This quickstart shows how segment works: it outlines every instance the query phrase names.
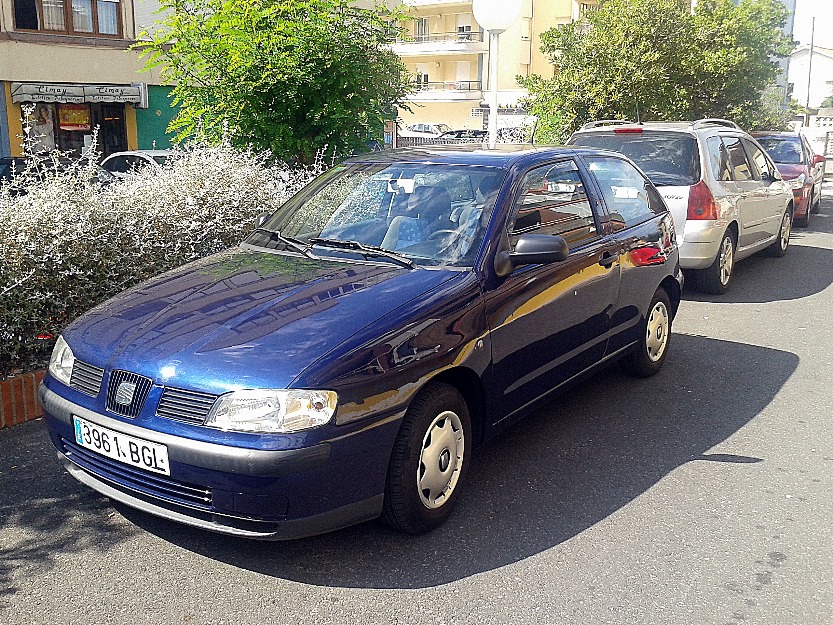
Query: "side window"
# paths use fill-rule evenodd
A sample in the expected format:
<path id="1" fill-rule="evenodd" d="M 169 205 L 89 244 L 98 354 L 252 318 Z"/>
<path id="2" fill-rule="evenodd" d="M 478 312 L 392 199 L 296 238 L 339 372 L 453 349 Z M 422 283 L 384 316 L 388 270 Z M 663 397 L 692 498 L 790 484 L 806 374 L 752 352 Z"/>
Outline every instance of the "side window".
<path id="1" fill-rule="evenodd" d="M 718 135 L 707 139 L 706 144 L 711 170 L 715 179 L 719 181 L 728 181 L 732 180 L 731 169 L 728 152 L 722 140 Z"/>
<path id="2" fill-rule="evenodd" d="M 723 139 L 726 148 L 733 173 L 733 179 L 739 182 L 753 180 L 754 178 L 753 169 L 748 160 L 742 144 L 740 137 L 726 136 Z"/>
<path id="3" fill-rule="evenodd" d="M 518 199 L 516 203 L 514 222 L 510 230 L 510 241 L 513 245 L 520 234 L 531 232 L 563 236 L 571 247 L 597 236 L 598 232 L 592 209 L 588 200 L 585 188 L 576 164 L 572 160 L 568 160 L 535 168 L 527 173 L 522 180 Z"/>
<path id="4" fill-rule="evenodd" d="M 754 143 L 745 139 L 741 139 L 750 161 L 753 165 L 752 171 L 754 179 L 760 180 L 771 175 L 769 164 L 763 150 Z"/>
<path id="5" fill-rule="evenodd" d="M 652 185 L 638 170 L 626 161 L 610 157 L 585 157 L 591 171 L 598 181 L 614 227 L 627 227 L 641 223 L 666 211 L 665 205 Z"/>

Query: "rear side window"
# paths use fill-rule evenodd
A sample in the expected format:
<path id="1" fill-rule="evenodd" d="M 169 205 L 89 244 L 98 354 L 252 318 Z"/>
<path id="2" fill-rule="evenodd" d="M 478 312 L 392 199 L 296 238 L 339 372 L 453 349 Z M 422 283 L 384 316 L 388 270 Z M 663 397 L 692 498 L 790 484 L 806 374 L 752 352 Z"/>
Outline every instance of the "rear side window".
<path id="1" fill-rule="evenodd" d="M 753 175 L 756 180 L 760 180 L 766 176 L 767 177 L 772 174 L 767 158 L 762 149 L 752 142 L 743 138 L 742 142 L 747 152 L 749 158 L 754 167 Z"/>
<path id="2" fill-rule="evenodd" d="M 662 132 L 647 131 L 622 133 L 608 132 L 577 134 L 570 140 L 571 144 L 605 149 L 622 153 L 636 163 L 655 185 L 666 186 L 689 186 L 697 183 L 700 179 L 700 162 L 696 138 L 686 133 Z"/>
<path id="3" fill-rule="evenodd" d="M 733 180 L 740 182 L 753 180 L 755 179 L 753 167 L 748 160 L 740 138 L 740 137 L 725 136 L 723 139 L 728 155 L 733 174 Z"/>
<path id="4" fill-rule="evenodd" d="M 584 157 L 591 171 L 598 181 L 614 227 L 622 228 L 638 224 L 665 212 L 666 207 L 653 185 L 636 169 L 632 165 L 621 159 L 608 157 Z"/>
<path id="5" fill-rule="evenodd" d="M 572 247 L 598 235 L 597 227 L 584 185 L 576 165 L 572 160 L 568 160 L 535 168 L 526 173 L 522 181 L 513 225 L 510 231 L 510 241 L 513 245 L 519 235 L 528 232 L 557 235 L 564 237 L 568 243 Z"/>
<path id="6" fill-rule="evenodd" d="M 728 181 L 732 180 L 732 174 L 728 151 L 719 136 L 709 137 L 706 141 L 706 145 L 709 163 L 714 179 L 720 181 Z"/>

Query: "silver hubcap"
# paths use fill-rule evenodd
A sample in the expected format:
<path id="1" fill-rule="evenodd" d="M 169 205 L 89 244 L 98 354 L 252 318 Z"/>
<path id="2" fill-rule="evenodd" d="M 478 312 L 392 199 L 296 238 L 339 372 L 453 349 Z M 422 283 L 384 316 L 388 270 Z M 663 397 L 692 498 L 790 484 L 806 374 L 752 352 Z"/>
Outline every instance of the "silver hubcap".
<path id="1" fill-rule="evenodd" d="M 733 267 L 733 244 L 730 237 L 725 237 L 721 245 L 720 256 L 720 282 L 725 286 L 729 281 Z"/>
<path id="2" fill-rule="evenodd" d="M 781 232 L 781 249 L 786 250 L 789 244 L 789 240 L 791 229 L 791 222 L 789 213 L 785 213 L 782 221 Z"/>
<path id="3" fill-rule="evenodd" d="M 662 356 L 667 346 L 669 333 L 669 320 L 668 311 L 664 303 L 660 301 L 655 304 L 648 318 L 646 344 L 648 357 L 653 362 L 657 362 Z"/>
<path id="4" fill-rule="evenodd" d="M 423 505 L 430 509 L 434 509 L 443 505 L 451 495 L 458 481 L 464 455 L 464 435 L 461 421 L 458 415 L 451 411 L 445 411 L 435 418 L 424 436 L 416 478 L 419 495 Z"/>

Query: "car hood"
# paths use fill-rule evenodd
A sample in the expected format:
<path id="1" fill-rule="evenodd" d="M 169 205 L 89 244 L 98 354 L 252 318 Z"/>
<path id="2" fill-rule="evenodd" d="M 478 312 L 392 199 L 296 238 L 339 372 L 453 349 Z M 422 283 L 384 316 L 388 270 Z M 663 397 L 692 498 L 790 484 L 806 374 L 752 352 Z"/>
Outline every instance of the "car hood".
<path id="1" fill-rule="evenodd" d="M 776 166 L 784 179 L 792 179 L 797 177 L 801 174 L 807 172 L 804 164 L 794 164 L 776 163 Z"/>
<path id="2" fill-rule="evenodd" d="M 346 263 L 329 260 L 316 260 L 236 248 L 171 271 L 129 290 L 95 308 L 69 326 L 63 335 L 78 359 L 103 368 L 128 370 L 152 378 L 156 383 L 217 393 L 244 387 L 286 387 L 308 366 L 356 333 L 394 309 L 432 289 L 460 272 L 448 270 L 422 269 L 410 270 L 394 265 Z"/>

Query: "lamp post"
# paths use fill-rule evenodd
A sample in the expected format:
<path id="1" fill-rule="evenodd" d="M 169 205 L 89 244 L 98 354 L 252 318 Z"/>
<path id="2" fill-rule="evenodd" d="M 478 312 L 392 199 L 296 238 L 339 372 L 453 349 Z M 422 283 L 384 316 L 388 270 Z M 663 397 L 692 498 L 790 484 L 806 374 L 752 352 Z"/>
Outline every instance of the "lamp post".
<path id="1" fill-rule="evenodd" d="M 488 141 L 489 149 L 494 149 L 496 145 L 497 133 L 497 84 L 498 62 L 498 36 L 514 24 L 520 16 L 521 4 L 522 0 L 473 0 L 473 14 L 478 24 L 490 34 L 489 46 L 489 98 Z"/>

